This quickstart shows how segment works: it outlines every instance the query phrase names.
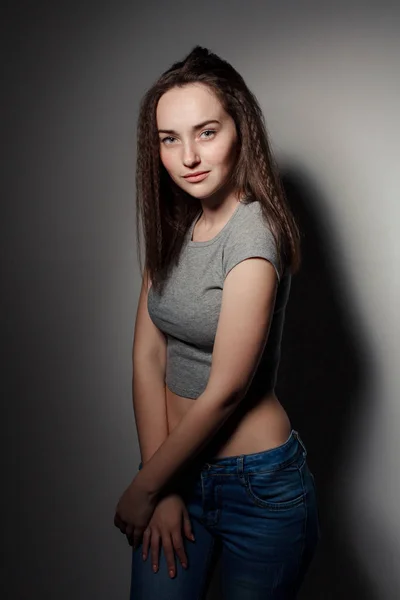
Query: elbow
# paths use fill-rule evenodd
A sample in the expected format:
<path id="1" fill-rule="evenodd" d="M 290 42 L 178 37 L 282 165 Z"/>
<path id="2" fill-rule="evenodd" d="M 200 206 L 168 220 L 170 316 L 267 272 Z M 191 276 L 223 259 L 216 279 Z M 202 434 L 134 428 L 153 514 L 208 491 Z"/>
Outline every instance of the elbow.
<path id="1" fill-rule="evenodd" d="M 245 396 L 246 390 L 245 388 L 228 385 L 224 384 L 220 381 L 216 382 L 209 382 L 204 393 L 209 398 L 212 405 L 218 409 L 228 413 L 234 410 Z"/>

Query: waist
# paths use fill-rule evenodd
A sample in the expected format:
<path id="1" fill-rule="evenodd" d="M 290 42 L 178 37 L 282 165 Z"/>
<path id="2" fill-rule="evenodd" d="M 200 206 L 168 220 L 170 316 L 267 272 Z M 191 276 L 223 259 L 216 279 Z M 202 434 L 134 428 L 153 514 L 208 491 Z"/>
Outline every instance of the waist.
<path id="1" fill-rule="evenodd" d="M 168 419 L 173 429 L 178 423 L 193 406 L 197 399 L 183 396 L 174 392 L 166 384 L 165 388 Z M 240 402 L 236 411 L 249 413 L 255 411 L 266 409 L 271 410 L 273 406 L 281 405 L 275 393 L 274 388 L 266 392 L 258 394 L 257 398 L 254 394 L 247 394 Z"/>
<path id="2" fill-rule="evenodd" d="M 280 445 L 286 441 L 291 431 L 291 424 L 287 414 L 273 390 L 261 396 L 245 396 L 240 403 L 218 432 L 215 437 L 208 445 L 205 451 L 208 457 L 220 458 L 240 454 L 254 453 L 271 449 Z M 166 397 L 169 434 L 175 428 L 186 413 L 194 404 L 195 400 L 179 396 L 166 387 Z"/>

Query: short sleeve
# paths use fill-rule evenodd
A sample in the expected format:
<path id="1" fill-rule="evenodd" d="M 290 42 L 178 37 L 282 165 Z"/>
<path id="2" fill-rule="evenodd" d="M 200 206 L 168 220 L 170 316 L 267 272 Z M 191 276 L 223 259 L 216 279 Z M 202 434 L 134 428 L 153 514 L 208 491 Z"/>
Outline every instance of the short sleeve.
<path id="1" fill-rule="evenodd" d="M 278 252 L 275 240 L 271 231 L 259 211 L 255 212 L 253 211 L 243 219 L 237 221 L 231 231 L 226 241 L 223 252 L 223 275 L 225 279 L 231 269 L 242 261 L 249 258 L 256 257 L 262 257 L 269 261 L 274 267 L 277 275 L 278 283 L 280 283 L 281 277 Z"/>

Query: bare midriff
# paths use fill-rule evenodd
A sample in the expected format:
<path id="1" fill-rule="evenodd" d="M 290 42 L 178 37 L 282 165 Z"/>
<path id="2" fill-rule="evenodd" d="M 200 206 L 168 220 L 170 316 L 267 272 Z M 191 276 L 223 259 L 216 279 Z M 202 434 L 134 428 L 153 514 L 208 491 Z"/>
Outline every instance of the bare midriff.
<path id="1" fill-rule="evenodd" d="M 228 420 L 229 424 L 218 431 L 213 442 L 217 444 L 217 450 L 211 456 L 218 458 L 261 452 L 282 445 L 289 437 L 291 430 L 291 423 L 287 414 L 274 392 L 270 392 L 263 396 L 246 404 L 246 397 L 242 399 L 239 406 Z M 169 433 L 174 429 L 185 415 L 193 406 L 196 400 L 177 395 L 166 386 L 166 398 Z"/>

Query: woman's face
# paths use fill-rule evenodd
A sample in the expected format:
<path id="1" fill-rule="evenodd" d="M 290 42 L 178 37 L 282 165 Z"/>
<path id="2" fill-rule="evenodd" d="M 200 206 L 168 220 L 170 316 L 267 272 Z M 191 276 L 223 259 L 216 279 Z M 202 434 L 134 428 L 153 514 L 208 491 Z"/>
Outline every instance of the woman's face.
<path id="1" fill-rule="evenodd" d="M 226 183 L 236 162 L 238 146 L 238 138 L 235 124 L 232 118 L 224 109 L 218 99 L 209 87 L 201 84 L 188 84 L 181 88 L 176 87 L 169 90 L 161 96 L 156 109 L 157 128 L 159 132 L 160 154 L 161 161 L 172 179 L 183 190 L 199 199 L 211 196 Z M 198 180 L 184 178 L 188 174 L 205 171 L 209 173 Z"/>

